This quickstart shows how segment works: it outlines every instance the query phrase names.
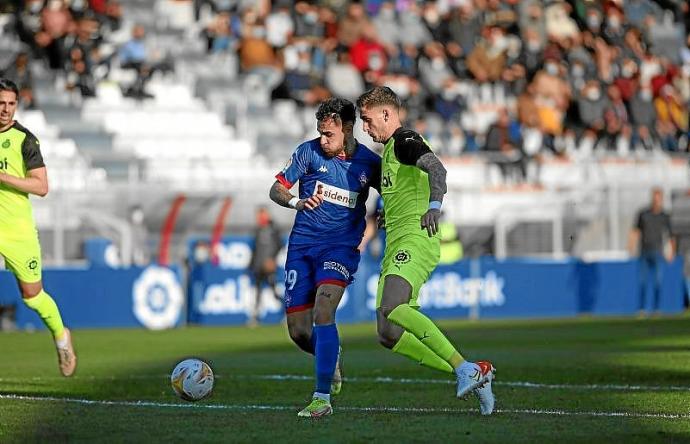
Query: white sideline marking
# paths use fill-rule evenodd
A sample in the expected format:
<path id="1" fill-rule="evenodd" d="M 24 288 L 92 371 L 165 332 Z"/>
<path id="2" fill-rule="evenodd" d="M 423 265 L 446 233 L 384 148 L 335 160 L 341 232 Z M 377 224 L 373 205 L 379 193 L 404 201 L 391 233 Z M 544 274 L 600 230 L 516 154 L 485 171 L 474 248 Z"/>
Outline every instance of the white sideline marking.
<path id="1" fill-rule="evenodd" d="M 603 390 L 626 391 L 690 391 L 690 386 L 675 386 L 608 384 L 551 384 L 522 381 L 508 381 L 494 380 L 493 385 L 500 386 L 539 389 L 564 390 Z M 345 377 L 343 382 L 352 383 L 431 384 L 444 384 L 451 385 L 456 383 L 452 380 L 437 379 L 396 378 L 383 377 Z M 285 381 L 294 380 L 298 381 L 313 380 L 315 376 L 299 375 L 281 375 L 277 374 L 269 375 L 222 375 L 216 374 L 215 378 L 222 379 L 267 380 Z M 75 376 L 70 379 L 77 380 L 81 379 L 90 381 L 105 380 L 166 379 L 169 375 L 156 375 L 103 376 Z M 50 380 L 64 380 L 64 377 L 41 376 L 28 378 L 0 378 L 0 382 L 21 382 L 29 380 L 35 381 Z"/>
<path id="2" fill-rule="evenodd" d="M 0 399 L 28 401 L 57 402 L 88 405 L 134 407 L 174 408 L 206 410 L 229 410 L 250 411 L 254 410 L 273 411 L 298 410 L 296 406 L 276 405 L 244 404 L 196 404 L 164 403 L 148 401 L 120 401 L 94 400 L 70 398 L 9 395 L 0 394 Z M 676 419 L 690 419 L 690 414 L 643 413 L 625 412 L 577 411 L 525 409 L 496 409 L 495 413 L 558 416 L 614 417 L 637 418 Z M 398 407 L 344 407 L 338 407 L 338 410 L 357 412 L 421 413 L 478 413 L 476 409 L 430 408 Z"/>

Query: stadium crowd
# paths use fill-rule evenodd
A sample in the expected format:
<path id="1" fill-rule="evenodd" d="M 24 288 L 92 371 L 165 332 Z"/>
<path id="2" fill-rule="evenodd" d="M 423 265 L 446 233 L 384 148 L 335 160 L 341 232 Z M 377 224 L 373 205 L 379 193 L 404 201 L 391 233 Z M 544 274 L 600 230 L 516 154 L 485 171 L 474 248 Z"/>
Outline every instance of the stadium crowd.
<path id="1" fill-rule="evenodd" d="M 499 165 L 506 179 L 520 182 L 528 179 L 529 164 L 538 164 L 542 157 L 588 159 L 598 155 L 629 157 L 688 152 L 688 106 L 690 99 L 690 13 L 687 1 L 677 0 L 532 0 L 344 1 L 157 0 L 155 8 L 161 11 L 188 11 L 189 23 L 177 24 L 197 30 L 209 54 L 232 54 L 238 58 L 237 75 L 256 74 L 272 92 L 272 99 L 289 99 L 311 108 L 333 94 L 353 100 L 371 86 L 388 85 L 407 103 L 407 121 L 430 140 L 442 156 L 479 153 Z M 120 28 L 125 7 L 116 0 L 27 0 L 14 13 L 14 28 L 28 48 L 3 69 L 5 75 L 18 80 L 26 104 L 34 104 L 27 58 L 42 58 L 51 69 L 66 73 L 66 87 L 92 96 L 99 81 L 107 78 L 112 64 L 137 71 L 137 81 L 122 88 L 125 95 L 146 99 L 146 82 L 156 71 L 173 72 L 173 59 L 145 45 L 146 30 L 134 25 L 129 41 L 114 46 L 107 36 Z"/>

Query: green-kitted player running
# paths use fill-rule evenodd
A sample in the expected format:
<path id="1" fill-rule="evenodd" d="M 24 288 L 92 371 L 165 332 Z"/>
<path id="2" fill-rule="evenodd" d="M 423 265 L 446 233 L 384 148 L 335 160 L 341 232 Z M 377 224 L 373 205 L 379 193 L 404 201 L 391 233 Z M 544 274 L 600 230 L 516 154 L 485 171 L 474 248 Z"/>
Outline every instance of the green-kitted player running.
<path id="1" fill-rule="evenodd" d="M 446 170 L 421 136 L 412 130 L 402 128 L 399 112 L 402 102 L 389 87 L 376 87 L 361 95 L 357 102 L 364 129 L 376 142 L 385 144 L 382 158 L 381 192 L 383 199 L 386 230 L 386 245 L 377 295 L 377 328 L 379 340 L 384 346 L 425 366 L 457 375 L 456 396 L 462 399 L 473 390 L 480 402 L 480 413 L 490 415 L 494 408 L 494 397 L 491 387 L 495 369 L 489 361 L 468 362 L 464 359 L 431 319 L 419 311 L 418 296 L 420 289 L 438 263 L 440 256 L 440 244 L 438 230 L 442 200 L 446 190 Z"/>
<path id="2" fill-rule="evenodd" d="M 25 304 L 37 312 L 54 337 L 58 354 L 60 371 L 65 376 L 72 376 L 76 367 L 76 357 L 73 349 L 70 332 L 63 325 L 60 313 L 54 300 L 43 290 L 40 245 L 28 194 L 44 196 L 48 193 L 47 173 L 39 147 L 39 142 L 33 134 L 14 120 L 18 102 L 18 88 L 12 81 L 0 78 L 0 254 L 4 257 L 7 268 L 15 275 Z"/>

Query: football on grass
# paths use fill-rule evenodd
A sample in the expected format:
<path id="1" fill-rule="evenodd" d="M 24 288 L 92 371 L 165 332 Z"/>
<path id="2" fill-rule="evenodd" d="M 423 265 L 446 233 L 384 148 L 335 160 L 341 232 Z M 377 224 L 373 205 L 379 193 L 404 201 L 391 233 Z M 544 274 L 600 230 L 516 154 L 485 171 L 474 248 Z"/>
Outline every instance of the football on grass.
<path id="1" fill-rule="evenodd" d="M 174 369 L 171 375 L 171 384 L 175 394 L 184 400 L 189 401 L 198 401 L 207 397 L 211 394 L 214 384 L 214 377 L 212 369 L 206 362 L 194 358 L 190 358 L 179 362 Z"/>

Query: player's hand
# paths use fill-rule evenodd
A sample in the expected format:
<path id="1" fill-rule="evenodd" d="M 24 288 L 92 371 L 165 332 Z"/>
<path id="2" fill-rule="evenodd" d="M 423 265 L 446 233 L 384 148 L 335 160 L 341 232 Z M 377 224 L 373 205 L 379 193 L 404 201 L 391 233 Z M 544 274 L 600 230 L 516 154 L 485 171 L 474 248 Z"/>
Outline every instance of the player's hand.
<path id="1" fill-rule="evenodd" d="M 377 223 L 377 228 L 380 229 L 384 229 L 386 228 L 385 219 L 385 215 L 382 211 L 377 213 L 376 221 Z"/>
<path id="2" fill-rule="evenodd" d="M 306 199 L 304 199 L 299 203 L 303 203 L 303 209 L 313 210 L 323 203 L 323 194 L 320 186 L 317 193 L 311 196 Z"/>
<path id="3" fill-rule="evenodd" d="M 440 210 L 436 209 L 430 209 L 421 217 L 421 229 L 427 229 L 428 234 L 430 238 L 438 232 L 439 222 L 441 215 Z"/>

